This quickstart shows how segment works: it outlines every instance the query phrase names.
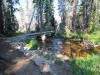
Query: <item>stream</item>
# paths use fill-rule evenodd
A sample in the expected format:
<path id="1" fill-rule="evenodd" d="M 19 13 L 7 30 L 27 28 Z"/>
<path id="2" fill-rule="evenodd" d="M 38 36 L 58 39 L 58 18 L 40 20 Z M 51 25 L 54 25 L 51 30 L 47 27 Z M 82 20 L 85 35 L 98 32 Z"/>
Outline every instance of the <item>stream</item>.
<path id="1" fill-rule="evenodd" d="M 40 51 L 41 49 L 44 50 L 54 51 L 61 52 L 63 54 L 68 55 L 70 57 L 87 57 L 87 54 L 94 53 L 99 53 L 100 55 L 100 43 L 97 44 L 96 42 L 96 44 L 85 41 L 69 39 L 54 38 L 49 38 L 44 41 L 38 40 L 37 40 L 40 45 Z"/>

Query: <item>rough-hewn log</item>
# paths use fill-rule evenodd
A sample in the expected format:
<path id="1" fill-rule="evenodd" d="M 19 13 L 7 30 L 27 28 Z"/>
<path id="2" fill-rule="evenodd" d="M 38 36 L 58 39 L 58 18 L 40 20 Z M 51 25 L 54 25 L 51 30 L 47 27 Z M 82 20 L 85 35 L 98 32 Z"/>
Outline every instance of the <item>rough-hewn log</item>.
<path id="1" fill-rule="evenodd" d="M 56 32 L 52 31 L 48 31 L 46 32 L 39 32 L 27 34 L 26 36 L 30 36 L 41 35 L 46 34 L 44 35 L 49 35 Z"/>

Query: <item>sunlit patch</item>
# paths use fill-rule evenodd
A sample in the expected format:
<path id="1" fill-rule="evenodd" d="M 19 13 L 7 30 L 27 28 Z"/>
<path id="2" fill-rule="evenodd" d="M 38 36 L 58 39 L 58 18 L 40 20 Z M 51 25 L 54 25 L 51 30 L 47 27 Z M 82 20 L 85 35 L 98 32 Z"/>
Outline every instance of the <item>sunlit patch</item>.
<path id="1" fill-rule="evenodd" d="M 82 43 L 73 42 L 67 41 L 66 43 L 65 41 L 64 53 L 71 57 L 87 57 L 87 54 L 85 50 L 84 51 L 84 46 L 82 46 Z"/>
<path id="2" fill-rule="evenodd" d="M 71 57 L 87 57 L 87 54 L 93 53 L 97 53 L 100 54 L 100 46 L 94 47 L 91 49 L 87 49 L 84 44 L 83 42 L 75 42 L 73 41 L 69 42 L 71 41 L 66 41 L 65 44 L 64 49 L 64 53 Z"/>
<path id="3" fill-rule="evenodd" d="M 13 50 L 9 50 L 9 52 L 13 52 Z"/>
<path id="4" fill-rule="evenodd" d="M 21 58 L 13 61 L 17 63 L 8 68 L 8 69 L 4 72 L 8 74 L 9 73 L 14 73 L 19 71 L 25 68 L 30 62 L 30 60 L 29 59 Z"/>

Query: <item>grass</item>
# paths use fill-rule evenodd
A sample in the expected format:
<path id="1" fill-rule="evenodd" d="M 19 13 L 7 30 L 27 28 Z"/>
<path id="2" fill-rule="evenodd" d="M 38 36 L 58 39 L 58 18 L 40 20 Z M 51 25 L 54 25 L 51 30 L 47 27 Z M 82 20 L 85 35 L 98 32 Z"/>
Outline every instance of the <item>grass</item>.
<path id="1" fill-rule="evenodd" d="M 44 56 L 47 60 L 51 60 L 49 59 L 51 58 L 49 54 L 47 54 Z"/>
<path id="2" fill-rule="evenodd" d="M 25 42 L 28 44 L 29 48 L 37 49 L 39 47 L 39 43 L 37 41 L 27 38 L 29 39 L 25 39 Z"/>
<path id="3" fill-rule="evenodd" d="M 100 42 L 100 36 L 99 36 L 95 34 L 92 34 L 88 35 L 90 34 L 86 34 L 83 36 L 87 38 L 85 39 L 88 39 L 92 42 Z"/>
<path id="4" fill-rule="evenodd" d="M 17 32 L 16 34 L 15 32 L 15 36 L 19 36 L 25 33 L 20 32 Z"/>
<path id="5" fill-rule="evenodd" d="M 100 75 L 100 55 L 91 54 L 93 55 L 88 55 L 88 57 L 86 58 L 81 57 L 76 59 L 72 59 L 71 62 L 73 63 L 72 68 L 73 71 L 75 75 Z"/>
<path id="6" fill-rule="evenodd" d="M 27 38 L 26 40 L 25 38 L 25 43 L 29 44 L 31 40 L 32 39 Z"/>
<path id="7" fill-rule="evenodd" d="M 7 32 L 6 36 L 10 37 L 19 36 L 25 33 L 19 32 Z"/>
<path id="8" fill-rule="evenodd" d="M 58 65 L 62 65 L 64 63 L 61 61 L 62 60 L 58 58 L 53 62 Z"/>
<path id="9" fill-rule="evenodd" d="M 72 35 L 72 38 L 78 39 L 82 39 L 81 38 L 90 40 L 92 42 L 100 42 L 100 31 L 95 31 L 91 33 L 87 33 L 77 32 L 76 34 Z"/>

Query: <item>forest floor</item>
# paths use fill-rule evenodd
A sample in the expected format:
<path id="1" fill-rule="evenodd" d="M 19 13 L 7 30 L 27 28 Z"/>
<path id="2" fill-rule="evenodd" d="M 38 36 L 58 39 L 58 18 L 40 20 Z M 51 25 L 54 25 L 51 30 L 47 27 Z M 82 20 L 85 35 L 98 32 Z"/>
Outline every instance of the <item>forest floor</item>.
<path id="1" fill-rule="evenodd" d="M 0 38 L 0 55 L 4 57 L 4 58 L 8 60 L 0 60 L 0 75 L 74 75 L 71 69 L 71 63 L 67 62 L 60 65 L 54 64 L 51 65 L 53 66 L 50 66 L 52 70 L 55 74 L 48 73 L 44 73 L 40 72 L 39 68 L 37 67 L 35 63 L 30 60 L 28 60 L 30 59 L 26 57 L 23 52 L 22 52 L 17 49 L 10 46 L 9 42 L 5 42 L 6 38 Z"/>

